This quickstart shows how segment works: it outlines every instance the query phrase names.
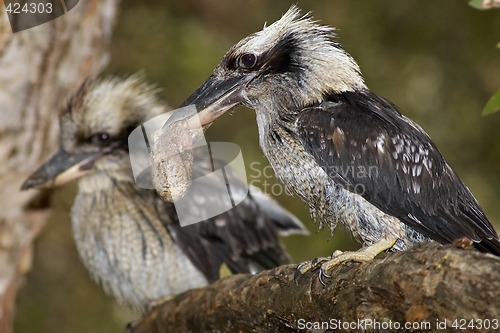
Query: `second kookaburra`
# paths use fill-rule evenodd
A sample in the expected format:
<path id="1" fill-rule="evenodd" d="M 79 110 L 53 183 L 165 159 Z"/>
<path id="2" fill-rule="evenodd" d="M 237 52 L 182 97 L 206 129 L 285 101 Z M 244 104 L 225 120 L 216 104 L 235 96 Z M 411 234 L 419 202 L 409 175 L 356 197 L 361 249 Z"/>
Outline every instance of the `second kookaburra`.
<path id="1" fill-rule="evenodd" d="M 152 118 L 167 112 L 167 106 L 155 95 L 156 89 L 136 75 L 124 80 L 117 79 L 89 80 L 73 95 L 60 118 L 61 150 L 29 178 L 22 189 L 56 186 L 78 178 L 78 192 L 71 211 L 73 232 L 78 252 L 83 262 L 93 277 L 120 302 L 142 310 L 152 302 L 172 296 L 193 288 L 202 287 L 218 279 L 222 264 L 235 273 L 247 273 L 288 263 L 289 257 L 279 239 L 277 234 L 306 233 L 303 225 L 292 215 L 263 193 L 251 192 L 236 208 L 202 222 L 181 227 L 174 204 L 162 201 L 155 191 L 137 187 L 134 181 L 129 154 L 128 137 L 132 130 Z M 203 209 L 203 202 L 218 199 L 199 196 L 193 196 L 192 210 Z"/>
<path id="2" fill-rule="evenodd" d="M 260 145 L 279 179 L 296 195 L 307 204 L 313 216 L 333 230 L 339 222 L 344 224 L 363 246 L 362 250 L 324 264 L 322 268 L 326 270 L 341 259 L 368 259 L 385 249 L 402 250 L 417 242 L 432 240 L 445 244 L 462 237 L 470 238 L 480 250 L 500 255 L 500 242 L 497 234 L 472 194 L 446 162 L 434 144 L 421 127 L 400 113 L 392 103 L 370 91 L 365 84 L 358 65 L 337 41 L 334 29 L 315 22 L 309 14 L 301 17 L 298 8 L 292 7 L 281 19 L 260 31 L 241 40 L 228 51 L 210 77 L 185 101 L 184 105 L 196 104 L 201 125 L 209 124 L 234 106 L 243 105 L 256 110 Z"/>

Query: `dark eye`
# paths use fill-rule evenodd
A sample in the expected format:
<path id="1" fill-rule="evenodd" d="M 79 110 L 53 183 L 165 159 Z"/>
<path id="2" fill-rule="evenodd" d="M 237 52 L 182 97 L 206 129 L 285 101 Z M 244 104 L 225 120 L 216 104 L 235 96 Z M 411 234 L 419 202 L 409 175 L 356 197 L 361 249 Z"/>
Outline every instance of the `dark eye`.
<path id="1" fill-rule="evenodd" d="M 91 143 L 102 147 L 107 146 L 111 141 L 111 136 L 107 133 L 100 133 L 93 135 L 91 138 Z"/>
<path id="2" fill-rule="evenodd" d="M 250 53 L 246 53 L 246 54 L 241 55 L 238 62 L 239 67 L 243 69 L 251 69 L 255 66 L 257 62 L 257 58 L 254 54 Z"/>

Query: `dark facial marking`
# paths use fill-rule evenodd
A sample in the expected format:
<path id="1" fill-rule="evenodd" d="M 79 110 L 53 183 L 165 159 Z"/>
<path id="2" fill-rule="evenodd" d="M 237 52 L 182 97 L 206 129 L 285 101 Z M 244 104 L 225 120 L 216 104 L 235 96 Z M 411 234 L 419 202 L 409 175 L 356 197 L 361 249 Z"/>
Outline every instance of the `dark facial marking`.
<path id="1" fill-rule="evenodd" d="M 223 65 L 229 70 L 247 72 L 261 70 L 265 71 L 267 73 L 279 73 L 296 72 L 302 69 L 302 67 L 297 60 L 299 48 L 297 39 L 292 34 L 288 34 L 281 39 L 278 43 L 268 50 L 259 55 L 252 53 L 246 53 L 240 54 L 233 52 L 228 54 L 223 61 Z"/>

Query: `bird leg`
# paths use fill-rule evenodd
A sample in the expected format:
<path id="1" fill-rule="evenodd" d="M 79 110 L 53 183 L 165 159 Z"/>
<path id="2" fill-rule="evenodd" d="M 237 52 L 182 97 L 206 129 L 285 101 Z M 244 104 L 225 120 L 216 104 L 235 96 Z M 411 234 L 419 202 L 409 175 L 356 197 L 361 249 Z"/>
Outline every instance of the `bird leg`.
<path id="1" fill-rule="evenodd" d="M 330 258 L 326 257 L 320 257 L 316 258 L 311 261 L 307 261 L 302 263 L 297 266 L 294 279 L 297 283 L 299 277 L 310 270 L 315 270 L 319 268 L 318 278 L 321 284 L 325 286 L 323 279 L 325 277 L 327 278 L 332 277 L 326 273 L 335 266 L 347 261 L 366 262 L 374 259 L 377 255 L 386 250 L 391 248 L 396 242 L 397 238 L 392 237 L 390 238 L 382 237 L 380 240 L 369 246 L 356 251 L 343 252 L 338 250 L 334 252 Z"/>

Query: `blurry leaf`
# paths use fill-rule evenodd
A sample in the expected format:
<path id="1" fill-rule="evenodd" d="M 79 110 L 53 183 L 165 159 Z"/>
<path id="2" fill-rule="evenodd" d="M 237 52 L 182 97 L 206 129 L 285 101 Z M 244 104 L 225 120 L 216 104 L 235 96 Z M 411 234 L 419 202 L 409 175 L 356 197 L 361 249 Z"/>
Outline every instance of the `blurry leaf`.
<path id="1" fill-rule="evenodd" d="M 497 45 L 497 49 L 498 47 L 500 50 L 500 41 Z"/>
<path id="2" fill-rule="evenodd" d="M 220 279 L 228 277 L 232 275 L 233 275 L 231 271 L 228 266 L 224 263 L 220 265 L 219 272 L 219 277 Z"/>
<path id="3" fill-rule="evenodd" d="M 484 108 L 482 114 L 483 116 L 487 115 L 500 111 L 500 90 L 489 99 Z"/>
<path id="4" fill-rule="evenodd" d="M 470 0 L 469 3 L 470 6 L 476 9 L 481 10 L 485 10 L 488 8 L 483 7 L 483 0 Z"/>
<path id="5" fill-rule="evenodd" d="M 477 9 L 481 10 L 485 10 L 495 8 L 500 8 L 500 1 L 498 0 L 470 0 L 469 3 L 470 6 Z"/>

